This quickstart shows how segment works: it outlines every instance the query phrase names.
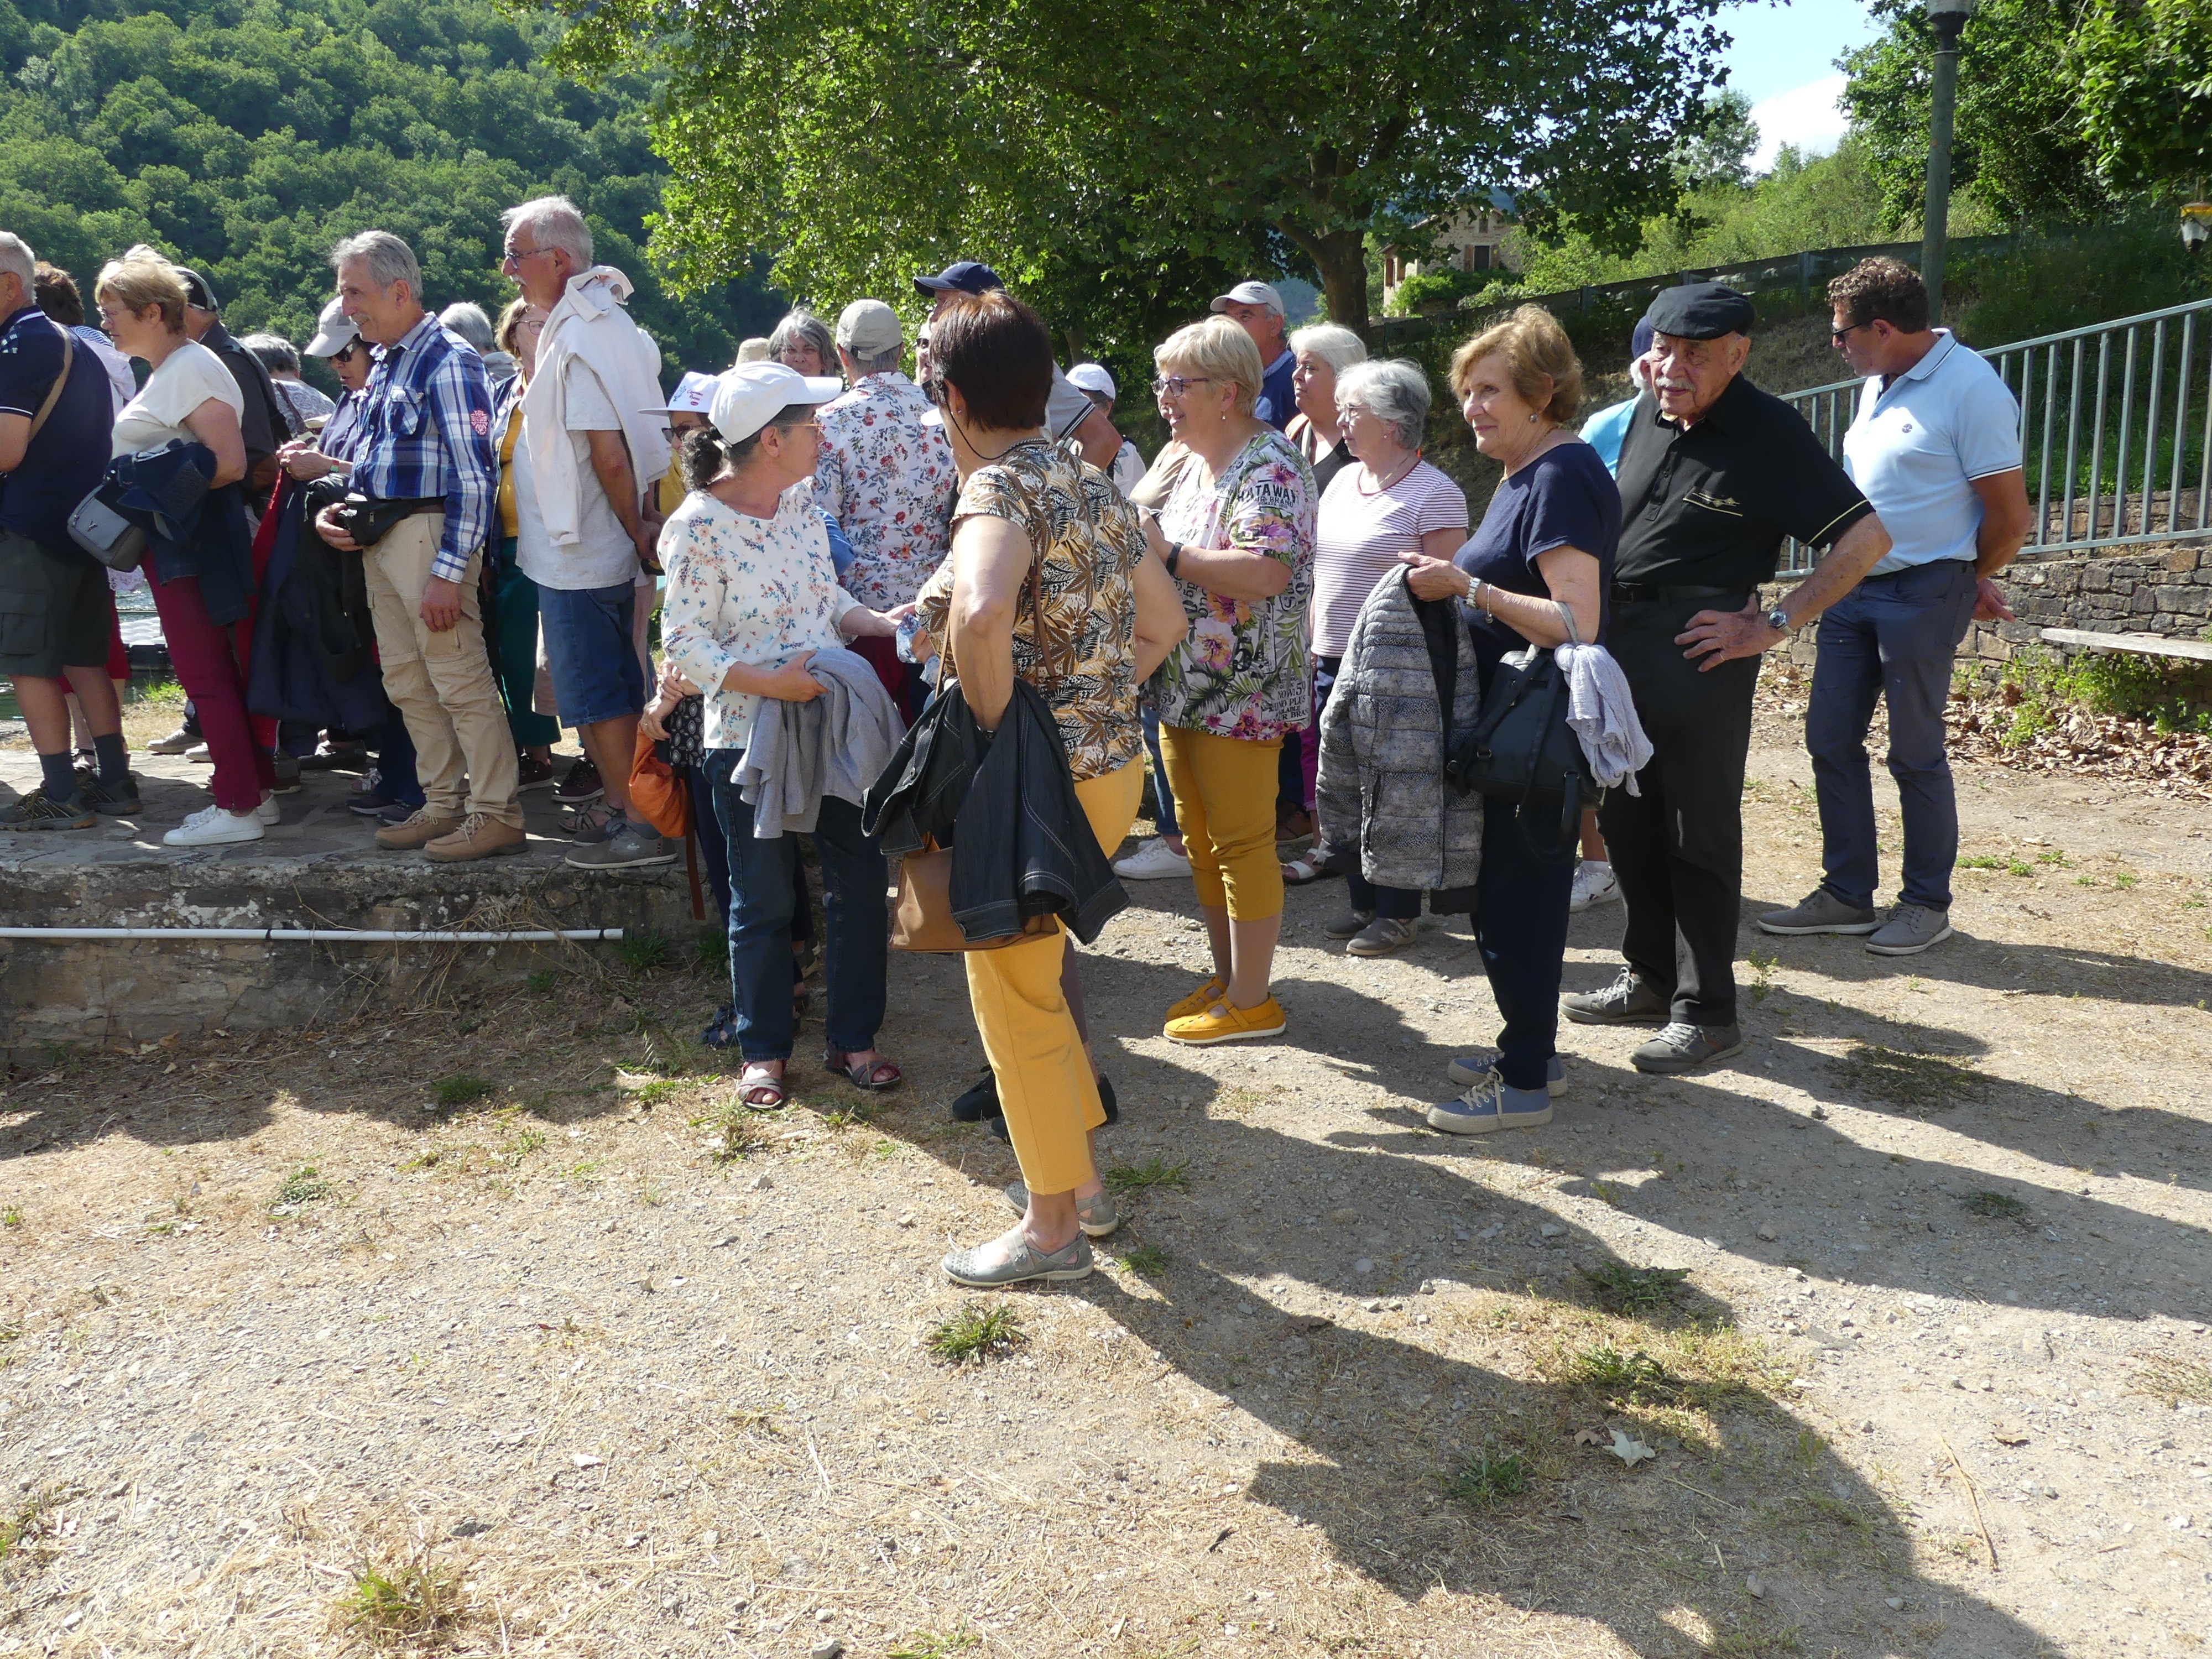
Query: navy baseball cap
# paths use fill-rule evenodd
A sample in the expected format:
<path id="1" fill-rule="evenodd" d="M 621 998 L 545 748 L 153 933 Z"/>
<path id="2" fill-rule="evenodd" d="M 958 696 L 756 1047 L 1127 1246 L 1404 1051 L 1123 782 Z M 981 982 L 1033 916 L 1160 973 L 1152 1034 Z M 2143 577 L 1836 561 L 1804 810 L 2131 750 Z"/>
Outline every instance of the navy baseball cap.
<path id="1" fill-rule="evenodd" d="M 1004 289 L 1005 283 L 990 267 L 980 262 L 963 260 L 953 264 L 935 276 L 919 276 L 914 278 L 915 287 L 922 294 L 933 295 L 954 291 L 974 295 Z"/>

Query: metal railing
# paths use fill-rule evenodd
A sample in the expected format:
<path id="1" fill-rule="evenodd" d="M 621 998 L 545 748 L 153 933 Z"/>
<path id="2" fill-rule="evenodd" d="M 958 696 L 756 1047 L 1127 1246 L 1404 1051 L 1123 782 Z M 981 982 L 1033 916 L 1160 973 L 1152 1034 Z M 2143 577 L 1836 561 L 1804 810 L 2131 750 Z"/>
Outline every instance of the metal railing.
<path id="1" fill-rule="evenodd" d="M 1984 353 L 2018 402 L 2026 483 L 2033 513 L 2025 556 L 2070 554 L 2212 538 L 2212 298 L 1994 348 Z M 1855 416 L 1863 382 L 1854 379 L 1784 395 L 1838 459 L 1844 435 Z M 1801 573 L 1812 562 L 1808 550 L 1791 542 L 1785 568 Z"/>

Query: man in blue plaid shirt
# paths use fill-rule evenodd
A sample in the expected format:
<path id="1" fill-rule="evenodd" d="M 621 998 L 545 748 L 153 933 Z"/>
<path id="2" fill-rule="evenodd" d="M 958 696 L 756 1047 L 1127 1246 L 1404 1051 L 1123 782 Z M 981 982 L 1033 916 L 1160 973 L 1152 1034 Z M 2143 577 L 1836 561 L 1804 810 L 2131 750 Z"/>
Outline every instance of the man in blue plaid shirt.
<path id="1" fill-rule="evenodd" d="M 459 861 L 520 850 L 525 844 L 517 755 L 486 650 L 477 598 L 480 561 L 494 511 L 495 477 L 488 381 L 480 356 L 422 307 L 421 270 L 407 244 L 388 233 L 371 230 L 342 241 L 331 253 L 342 309 L 376 350 L 376 362 L 361 397 L 351 485 L 374 503 L 410 511 L 362 554 L 386 689 L 414 741 L 425 805 L 405 821 L 376 832 L 380 847 L 422 850 L 431 860 Z M 318 517 L 318 532 L 341 550 L 359 547 L 330 508 Z"/>

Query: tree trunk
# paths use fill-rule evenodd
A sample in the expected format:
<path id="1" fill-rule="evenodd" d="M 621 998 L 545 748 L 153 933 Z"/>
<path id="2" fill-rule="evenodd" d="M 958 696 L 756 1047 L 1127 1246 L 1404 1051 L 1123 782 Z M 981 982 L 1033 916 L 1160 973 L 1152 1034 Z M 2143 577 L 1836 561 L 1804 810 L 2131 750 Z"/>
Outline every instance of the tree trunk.
<path id="1" fill-rule="evenodd" d="M 1345 230 L 1307 240 L 1306 249 L 1320 272 L 1330 320 L 1348 326 L 1364 337 L 1370 326 L 1368 279 L 1364 238 L 1358 230 Z"/>

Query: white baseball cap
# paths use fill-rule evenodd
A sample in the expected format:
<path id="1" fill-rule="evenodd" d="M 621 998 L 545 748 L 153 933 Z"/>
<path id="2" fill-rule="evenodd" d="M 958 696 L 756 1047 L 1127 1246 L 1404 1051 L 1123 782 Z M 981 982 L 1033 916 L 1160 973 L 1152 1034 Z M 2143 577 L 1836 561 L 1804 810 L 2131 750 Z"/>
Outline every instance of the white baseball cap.
<path id="1" fill-rule="evenodd" d="M 1216 313 L 1223 313 L 1231 303 L 1238 303 L 1264 306 L 1279 316 L 1284 315 L 1285 307 L 1280 295 L 1272 285 L 1255 280 L 1249 280 L 1237 283 L 1226 294 L 1216 297 L 1210 302 L 1210 310 Z"/>
<path id="2" fill-rule="evenodd" d="M 682 375 L 677 386 L 665 404 L 655 406 L 647 412 L 699 414 L 704 416 L 709 413 L 720 377 L 696 372 L 686 372 Z"/>
<path id="3" fill-rule="evenodd" d="M 1118 397 L 1116 385 L 1110 373 L 1103 365 L 1095 362 L 1081 362 L 1067 370 L 1066 377 L 1069 383 L 1087 392 L 1095 392 L 1111 401 Z"/>
<path id="4" fill-rule="evenodd" d="M 304 356 L 326 359 L 347 349 L 359 337 L 359 331 L 353 319 L 343 313 L 341 301 L 333 297 L 319 313 L 317 333 L 301 349 Z"/>
<path id="5" fill-rule="evenodd" d="M 710 421 L 726 442 L 735 444 L 753 437 L 786 408 L 799 405 L 820 405 L 842 396 L 845 389 L 842 379 L 803 376 L 782 363 L 750 362 L 738 365 L 718 378 L 710 402 Z"/>

